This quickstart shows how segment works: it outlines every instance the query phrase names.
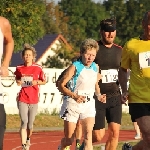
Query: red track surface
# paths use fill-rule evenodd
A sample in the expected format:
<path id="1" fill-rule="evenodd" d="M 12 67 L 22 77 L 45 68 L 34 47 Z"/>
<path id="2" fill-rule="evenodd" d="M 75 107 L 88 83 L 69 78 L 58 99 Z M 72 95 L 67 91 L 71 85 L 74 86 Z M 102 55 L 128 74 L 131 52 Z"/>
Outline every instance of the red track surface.
<path id="1" fill-rule="evenodd" d="M 30 150 L 57 150 L 57 148 L 60 143 L 60 141 L 63 136 L 63 131 L 50 131 L 46 132 L 34 132 L 33 136 L 32 134 L 31 145 Z M 20 140 L 19 133 L 7 133 L 9 132 L 5 133 L 4 144 L 4 150 L 21 150 L 21 145 Z M 120 133 L 119 141 L 127 141 L 134 140 L 135 132 L 136 131 L 130 130 L 121 130 Z M 106 141 L 107 135 L 107 131 L 106 134 L 102 141 L 102 143 L 105 143 Z M 74 143 L 73 146 L 72 145 L 71 150 L 74 150 Z M 99 144 L 98 142 L 97 144 Z"/>

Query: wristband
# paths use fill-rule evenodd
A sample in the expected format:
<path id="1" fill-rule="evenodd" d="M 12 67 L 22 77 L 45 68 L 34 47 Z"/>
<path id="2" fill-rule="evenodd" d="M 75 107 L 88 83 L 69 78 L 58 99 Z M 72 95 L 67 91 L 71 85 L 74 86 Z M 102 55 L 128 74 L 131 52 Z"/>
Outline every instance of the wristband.
<path id="1" fill-rule="evenodd" d="M 100 94 L 102 93 L 100 93 L 96 95 L 97 97 L 102 95 Z"/>

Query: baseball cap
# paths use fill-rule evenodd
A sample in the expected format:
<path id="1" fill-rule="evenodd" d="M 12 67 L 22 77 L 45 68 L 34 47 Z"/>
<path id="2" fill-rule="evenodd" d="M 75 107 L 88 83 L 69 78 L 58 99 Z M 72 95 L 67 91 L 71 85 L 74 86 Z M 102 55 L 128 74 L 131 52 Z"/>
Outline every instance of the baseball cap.
<path id="1" fill-rule="evenodd" d="M 100 24 L 100 29 L 105 31 L 106 32 L 114 32 L 116 29 L 116 20 L 114 19 L 105 19 L 101 21 Z"/>

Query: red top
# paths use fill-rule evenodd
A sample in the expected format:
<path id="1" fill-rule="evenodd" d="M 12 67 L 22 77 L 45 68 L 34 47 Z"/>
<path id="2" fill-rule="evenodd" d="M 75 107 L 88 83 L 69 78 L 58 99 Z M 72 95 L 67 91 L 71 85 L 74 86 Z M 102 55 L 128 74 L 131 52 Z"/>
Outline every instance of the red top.
<path id="1" fill-rule="evenodd" d="M 43 71 L 41 66 L 36 64 L 32 64 L 31 66 L 24 66 L 24 64 L 16 67 L 16 71 L 14 73 L 16 76 L 16 80 L 21 80 L 25 83 L 21 85 L 23 86 L 22 87 L 19 93 L 19 98 L 18 96 L 19 101 L 21 101 L 28 104 L 34 104 L 38 103 L 39 99 L 39 85 L 35 85 L 33 86 L 29 83 L 31 83 L 31 80 L 40 80 L 45 81 L 46 79 L 45 80 L 45 75 Z"/>

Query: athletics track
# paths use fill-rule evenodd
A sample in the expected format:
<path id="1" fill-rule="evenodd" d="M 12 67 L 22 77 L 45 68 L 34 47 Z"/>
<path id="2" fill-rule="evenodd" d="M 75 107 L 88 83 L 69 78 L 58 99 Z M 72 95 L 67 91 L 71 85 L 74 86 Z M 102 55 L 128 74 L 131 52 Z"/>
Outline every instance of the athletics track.
<path id="1" fill-rule="evenodd" d="M 31 141 L 31 145 L 30 150 L 57 150 L 58 145 L 60 144 L 60 140 L 63 136 L 63 131 L 44 131 L 46 132 L 41 131 L 37 132 L 37 131 L 33 133 Z M 21 146 L 19 134 L 18 132 L 7 132 L 5 133 L 4 144 L 4 150 L 21 150 Z M 134 130 L 121 130 L 120 133 L 119 141 L 132 141 L 134 140 L 135 132 Z M 102 143 L 105 143 L 106 141 L 107 136 L 107 132 L 106 130 L 106 134 L 102 141 Z M 71 150 L 74 150 L 74 148 L 75 142 L 71 148 Z M 99 145 L 99 143 L 96 143 L 96 145 Z"/>

